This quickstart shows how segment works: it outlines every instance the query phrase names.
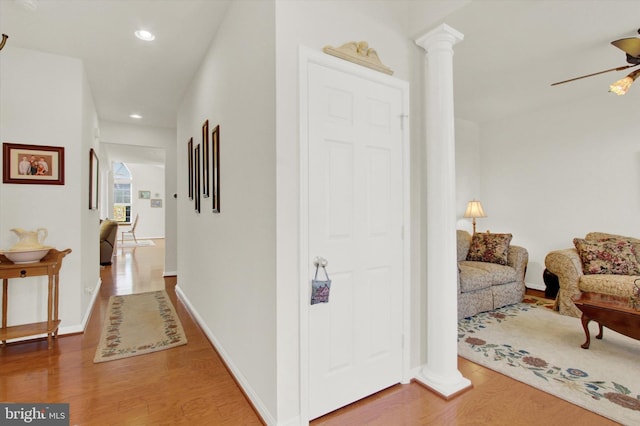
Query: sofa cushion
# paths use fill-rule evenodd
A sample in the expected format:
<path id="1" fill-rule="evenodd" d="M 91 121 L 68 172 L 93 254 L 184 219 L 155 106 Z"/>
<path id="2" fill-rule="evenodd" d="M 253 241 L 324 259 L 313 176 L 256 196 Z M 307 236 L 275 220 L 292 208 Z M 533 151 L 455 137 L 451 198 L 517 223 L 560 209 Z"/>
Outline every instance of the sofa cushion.
<path id="1" fill-rule="evenodd" d="M 628 297 L 632 295 L 635 280 L 640 278 L 640 276 L 628 275 L 612 275 L 594 274 L 592 275 L 582 275 L 579 280 L 578 285 L 579 289 L 584 292 L 593 292 L 619 296 Z"/>
<path id="2" fill-rule="evenodd" d="M 619 235 L 607 233 L 599 232 L 589 232 L 585 237 L 586 240 L 597 240 L 616 239 L 628 241 L 632 244 L 635 250 L 636 258 L 640 264 L 640 239 Z"/>
<path id="3" fill-rule="evenodd" d="M 510 242 L 512 238 L 512 234 L 476 233 L 475 233 L 472 237 L 468 254 L 466 260 L 471 261 L 489 262 L 503 265 L 507 264 L 508 251 Z"/>
<path id="4" fill-rule="evenodd" d="M 578 252 L 583 268 L 584 274 L 604 274 L 627 275 L 640 275 L 640 265 L 636 257 L 635 249 L 629 241 L 619 239 L 589 240 L 578 238 L 574 238 L 573 242 Z"/>
<path id="5" fill-rule="evenodd" d="M 465 292 L 470 291 L 474 291 L 496 285 L 517 281 L 517 273 L 515 269 L 509 266 L 498 265 L 494 263 L 470 261 L 459 262 L 460 278 L 460 291 Z"/>

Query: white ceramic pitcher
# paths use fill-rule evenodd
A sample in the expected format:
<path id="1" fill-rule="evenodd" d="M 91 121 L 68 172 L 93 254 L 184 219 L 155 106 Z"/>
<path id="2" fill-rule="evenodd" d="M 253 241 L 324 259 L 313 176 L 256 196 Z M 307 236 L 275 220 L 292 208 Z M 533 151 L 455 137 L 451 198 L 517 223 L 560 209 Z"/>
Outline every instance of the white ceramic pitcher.
<path id="1" fill-rule="evenodd" d="M 21 228 L 15 228 L 10 230 L 18 236 L 19 240 L 10 250 L 23 250 L 38 249 L 43 247 L 43 241 L 48 237 L 48 232 L 46 228 L 40 228 L 35 231 L 27 231 Z"/>

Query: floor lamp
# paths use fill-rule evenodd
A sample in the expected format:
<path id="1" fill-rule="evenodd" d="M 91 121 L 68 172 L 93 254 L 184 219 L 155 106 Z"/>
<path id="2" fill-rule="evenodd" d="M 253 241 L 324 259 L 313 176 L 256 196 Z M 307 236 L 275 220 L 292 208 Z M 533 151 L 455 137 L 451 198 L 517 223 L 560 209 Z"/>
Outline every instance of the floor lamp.
<path id="1" fill-rule="evenodd" d="M 477 233 L 476 232 L 476 218 L 482 218 L 487 217 L 484 211 L 480 202 L 481 201 L 473 200 L 469 201 L 465 212 L 463 218 L 472 218 L 473 230 L 473 234 Z"/>

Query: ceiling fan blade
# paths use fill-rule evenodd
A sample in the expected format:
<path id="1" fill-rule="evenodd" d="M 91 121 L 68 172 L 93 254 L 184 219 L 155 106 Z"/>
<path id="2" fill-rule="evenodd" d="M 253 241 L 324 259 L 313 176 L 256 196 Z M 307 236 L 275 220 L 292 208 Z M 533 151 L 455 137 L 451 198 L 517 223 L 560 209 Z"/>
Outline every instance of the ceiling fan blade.
<path id="1" fill-rule="evenodd" d="M 640 57 L 640 38 L 626 38 L 618 40 L 612 41 L 611 44 L 633 57 L 638 58 Z"/>
<path id="2" fill-rule="evenodd" d="M 609 72 L 615 71 L 619 71 L 633 67 L 638 66 L 636 65 L 625 65 L 627 66 L 623 66 L 602 71 L 586 75 L 581 76 L 566 80 L 558 82 L 551 84 L 551 86 L 559 85 L 581 79 Z"/>

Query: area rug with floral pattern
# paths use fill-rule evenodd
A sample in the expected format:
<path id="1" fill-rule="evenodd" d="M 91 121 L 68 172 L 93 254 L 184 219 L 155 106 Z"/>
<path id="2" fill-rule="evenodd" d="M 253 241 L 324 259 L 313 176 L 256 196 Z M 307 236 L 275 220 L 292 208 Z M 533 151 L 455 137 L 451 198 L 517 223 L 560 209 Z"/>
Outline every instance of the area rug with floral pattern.
<path id="1" fill-rule="evenodd" d="M 551 310 L 548 303 L 540 303 L 539 299 L 528 298 L 523 302 L 460 320 L 458 328 L 458 354 L 468 360 L 484 366 L 620 423 L 628 425 L 640 425 L 640 342 L 605 328 L 603 340 L 595 339 L 598 329 L 596 322 L 590 322 L 591 341 L 589 350 L 580 348 L 586 339 L 580 319 L 561 315 Z"/>
<path id="2" fill-rule="evenodd" d="M 164 290 L 137 294 L 111 296 L 108 306 L 98 347 L 94 359 L 95 363 L 119 359 L 163 350 L 186 344 L 187 340 L 181 324 L 173 306 L 166 292 Z"/>

